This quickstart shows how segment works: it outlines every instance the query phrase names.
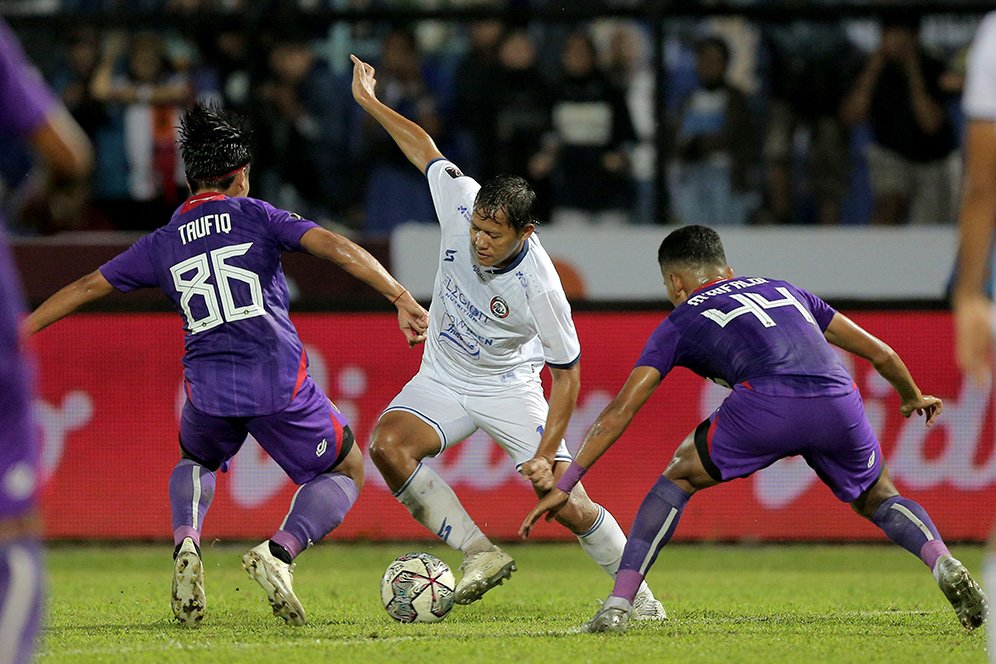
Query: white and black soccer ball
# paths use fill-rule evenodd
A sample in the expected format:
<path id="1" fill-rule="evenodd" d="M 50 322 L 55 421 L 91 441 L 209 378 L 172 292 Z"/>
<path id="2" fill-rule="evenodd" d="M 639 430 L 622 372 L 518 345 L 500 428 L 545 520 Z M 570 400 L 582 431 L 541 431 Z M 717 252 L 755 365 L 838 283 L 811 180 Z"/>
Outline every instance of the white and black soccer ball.
<path id="1" fill-rule="evenodd" d="M 436 622 L 442 620 L 452 609 L 454 601 L 455 577 L 446 563 L 430 554 L 419 551 L 400 556 L 389 565 L 381 580 L 381 596 L 384 608 L 391 617 L 401 622 Z"/>

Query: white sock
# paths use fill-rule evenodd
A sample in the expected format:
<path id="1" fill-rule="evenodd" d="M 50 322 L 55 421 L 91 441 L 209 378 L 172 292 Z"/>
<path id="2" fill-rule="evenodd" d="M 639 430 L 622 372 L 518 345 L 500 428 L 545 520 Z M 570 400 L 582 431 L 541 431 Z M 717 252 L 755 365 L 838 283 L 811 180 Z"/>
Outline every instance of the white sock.
<path id="1" fill-rule="evenodd" d="M 584 552 L 613 578 L 615 578 L 627 540 L 625 535 L 613 515 L 600 505 L 594 504 L 598 509 L 598 514 L 592 527 L 585 533 L 577 537 Z M 638 592 L 651 592 L 644 580 Z"/>
<path id="2" fill-rule="evenodd" d="M 983 577 L 983 588 L 989 598 L 996 597 L 996 550 L 989 549 L 984 560 Z M 988 655 L 990 664 L 996 664 L 996 619 L 991 615 L 988 621 L 987 629 L 988 639 Z M 992 611 L 996 611 L 996 609 L 989 609 Z M 994 601 L 990 598 L 990 602 Z"/>
<path id="3" fill-rule="evenodd" d="M 465 553 L 487 550 L 491 544 L 474 522 L 464 508 L 453 491 L 432 468 L 420 463 L 395 496 L 409 511 L 413 517 L 450 546 Z"/>

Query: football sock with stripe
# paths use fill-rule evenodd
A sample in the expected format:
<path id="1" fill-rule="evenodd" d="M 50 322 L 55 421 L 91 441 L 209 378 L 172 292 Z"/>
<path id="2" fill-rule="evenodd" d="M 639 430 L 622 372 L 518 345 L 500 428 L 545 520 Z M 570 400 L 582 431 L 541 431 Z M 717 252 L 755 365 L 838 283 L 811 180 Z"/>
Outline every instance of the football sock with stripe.
<path id="1" fill-rule="evenodd" d="M 194 461 L 184 458 L 177 463 L 169 478 L 169 492 L 171 508 L 173 533 L 175 546 L 181 544 L 185 538 L 189 537 L 199 546 L 200 534 L 205 516 L 214 496 L 216 483 L 215 473 Z"/>
<path id="2" fill-rule="evenodd" d="M 453 491 L 432 468 L 420 463 L 412 474 L 394 495 L 409 511 L 413 517 L 451 547 L 461 551 L 466 555 L 489 549 L 491 544 L 468 514 Z"/>
<path id="3" fill-rule="evenodd" d="M 691 496 L 662 475 L 650 490 L 639 508 L 623 553 L 613 590 L 610 595 L 632 602 L 638 591 L 647 573 L 654 563 L 660 551 L 673 535 L 684 507 Z"/>
<path id="4" fill-rule="evenodd" d="M 358 495 L 358 490 L 353 479 L 343 473 L 325 473 L 302 485 L 294 495 L 289 511 L 278 531 L 271 538 L 271 553 L 281 559 L 285 559 L 278 551 L 274 553 L 272 544 L 276 544 L 284 549 L 293 561 L 302 551 L 321 539 L 341 524 L 346 514 L 354 503 Z"/>
<path id="5" fill-rule="evenodd" d="M 900 496 L 895 496 L 882 502 L 872 516 L 872 521 L 881 528 L 891 540 L 920 558 L 933 572 L 939 557 L 950 553 L 932 521 L 922 506 L 910 499 Z"/>
<path id="6" fill-rule="evenodd" d="M 611 513 L 600 505 L 595 504 L 598 514 L 594 523 L 588 531 L 577 536 L 579 542 L 585 553 L 611 576 L 615 579 L 627 540 L 621 528 Z"/>

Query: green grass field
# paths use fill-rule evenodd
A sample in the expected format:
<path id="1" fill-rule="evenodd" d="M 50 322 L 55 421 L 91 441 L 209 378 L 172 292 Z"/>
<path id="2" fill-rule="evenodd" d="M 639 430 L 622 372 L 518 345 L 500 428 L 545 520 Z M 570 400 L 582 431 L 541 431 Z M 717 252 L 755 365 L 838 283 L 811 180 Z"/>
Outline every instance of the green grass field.
<path id="1" fill-rule="evenodd" d="M 666 548 L 648 580 L 671 614 L 666 624 L 637 624 L 625 635 L 578 634 L 578 626 L 591 616 L 610 588 L 609 579 L 574 545 L 510 545 L 520 569 L 511 580 L 471 606 L 457 606 L 441 624 L 396 624 L 381 608 L 378 591 L 381 572 L 394 557 L 409 550 L 428 550 L 456 567 L 460 556 L 445 547 L 403 543 L 384 545 L 322 544 L 301 556 L 294 586 L 309 615 L 309 626 L 291 629 L 272 616 L 263 591 L 241 570 L 242 546 L 204 547 L 208 609 L 203 626 L 188 630 L 173 621 L 169 608 L 170 548 L 167 544 L 117 547 L 56 546 L 49 552 L 50 596 L 48 624 L 39 650 L 38 662 L 202 662 L 290 664 L 297 662 L 651 662 L 925 662 L 985 662 L 985 633 L 966 633 L 922 564 L 903 550 L 888 546 L 756 546 L 673 545 Z M 975 573 L 979 569 L 981 548 L 961 546 L 953 550 Z"/>

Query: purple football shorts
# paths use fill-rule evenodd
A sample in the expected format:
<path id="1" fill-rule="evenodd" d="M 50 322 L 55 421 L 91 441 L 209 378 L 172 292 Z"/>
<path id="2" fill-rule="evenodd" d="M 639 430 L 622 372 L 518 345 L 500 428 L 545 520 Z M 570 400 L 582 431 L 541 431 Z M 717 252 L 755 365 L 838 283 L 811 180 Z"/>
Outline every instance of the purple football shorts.
<path id="1" fill-rule="evenodd" d="M 187 401 L 182 411 L 180 427 L 180 444 L 186 454 L 211 470 L 219 468 L 238 452 L 249 433 L 297 485 L 304 484 L 334 467 L 346 456 L 353 441 L 346 419 L 309 376 L 303 383 L 287 408 L 271 415 L 252 417 L 217 417 L 200 412 Z"/>
<path id="2" fill-rule="evenodd" d="M 725 481 L 750 475 L 782 458 L 801 455 L 840 500 L 851 503 L 876 482 L 882 470 L 883 461 L 879 443 L 866 418 L 861 398 L 857 388 L 847 395 L 816 397 L 779 397 L 760 394 L 741 384 L 737 385 L 716 411 L 696 429 L 694 437 L 697 450 L 707 472 L 717 481 Z"/>

